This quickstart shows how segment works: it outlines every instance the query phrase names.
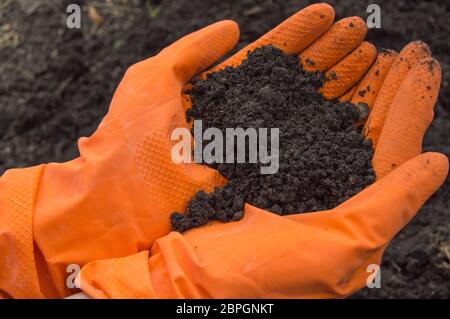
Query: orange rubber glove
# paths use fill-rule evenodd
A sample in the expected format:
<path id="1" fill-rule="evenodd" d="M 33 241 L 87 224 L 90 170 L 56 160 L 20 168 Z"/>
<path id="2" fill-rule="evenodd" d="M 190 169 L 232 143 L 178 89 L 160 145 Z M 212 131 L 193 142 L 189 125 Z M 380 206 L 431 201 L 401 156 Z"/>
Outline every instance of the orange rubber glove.
<path id="1" fill-rule="evenodd" d="M 337 23 L 299 55 L 306 69 L 337 73 L 333 80 L 326 83 L 322 91 L 324 95 L 368 104 L 373 113 L 365 128 L 368 136 L 377 140 L 373 162 L 377 177 L 374 184 L 333 210 L 286 216 L 279 216 L 246 204 L 244 217 L 241 221 L 224 224 L 214 221 L 207 226 L 191 230 L 183 234 L 173 232 L 157 240 L 150 252 L 144 251 L 127 257 L 95 261 L 88 264 L 80 271 L 81 287 L 90 297 L 99 298 L 293 298 L 344 297 L 365 286 L 368 276 L 367 267 L 371 264 L 379 264 L 385 248 L 402 227 L 410 221 L 422 205 L 444 181 L 448 173 L 448 160 L 444 155 L 436 153 L 420 154 L 423 136 L 433 117 L 433 109 L 438 93 L 441 77 L 439 64 L 431 58 L 428 47 L 422 42 L 409 43 L 401 52 L 383 51 L 375 58 L 373 46 L 361 41 L 366 31 L 362 24 L 358 27 L 359 19 L 351 18 Z M 228 65 L 238 66 L 248 50 L 264 44 L 274 44 L 289 53 L 301 51 L 305 46 L 290 47 L 294 28 L 302 26 L 308 16 L 302 11 L 213 70 Z M 331 9 L 324 5 L 310 6 L 306 10 L 320 7 L 323 17 L 332 16 Z M 360 36 L 349 35 L 359 29 Z M 352 26 L 345 24 L 351 20 Z"/>
<path id="2" fill-rule="evenodd" d="M 257 289 L 259 283 L 240 272 L 240 265 L 222 260 L 230 255 L 227 249 L 237 249 L 242 231 L 254 234 L 259 230 L 246 230 L 240 226 L 253 220 L 255 208 L 246 207 L 246 216 L 242 222 L 197 229 L 185 234 L 171 233 L 154 244 L 150 264 L 147 251 L 158 238 L 170 232 L 169 217 L 171 212 L 184 209 L 187 202 L 198 189 L 208 190 L 225 182 L 219 174 L 205 167 L 191 164 L 174 165 L 170 158 L 170 133 L 173 128 L 186 126 L 181 96 L 181 88 L 193 75 L 217 59 L 234 45 L 238 37 L 237 26 L 232 22 L 220 22 L 186 37 L 164 50 L 157 56 L 137 64 L 130 68 L 114 96 L 109 113 L 93 136 L 80 142 L 80 158 L 64 164 L 51 164 L 23 170 L 9 170 L 0 180 L 0 294 L 11 297 L 43 297 L 64 296 L 70 293 L 65 284 L 67 264 L 81 265 L 103 258 L 116 258 L 91 263 L 83 268 L 82 287 L 92 297 L 137 297 L 242 296 L 251 294 L 242 281 Z M 349 92 L 369 68 L 376 56 L 373 46 L 362 41 L 366 32 L 364 24 L 359 18 L 349 18 L 334 24 L 324 35 L 335 15 L 330 5 L 319 4 L 304 9 L 267 34 L 252 46 L 274 44 L 288 53 L 300 52 L 305 65 L 322 65 L 320 70 L 336 73 L 341 82 L 328 81 L 322 92 L 329 97 L 337 97 Z M 436 173 L 436 177 L 413 190 L 422 190 L 414 197 L 416 206 L 405 201 L 406 210 L 416 210 L 439 185 L 446 172 L 446 160 L 436 155 L 428 164 Z M 256 256 L 252 247 L 241 247 L 240 261 L 251 267 L 250 261 L 275 264 L 278 257 L 270 259 L 272 253 L 292 249 L 274 236 L 253 237 L 256 246 L 266 237 L 277 250 L 263 250 Z M 266 227 L 275 234 L 279 230 L 288 237 L 291 227 L 281 230 L 271 219 L 297 225 L 293 217 L 316 216 L 320 226 L 321 213 L 296 215 L 286 218 L 263 212 L 257 227 L 262 230 Z M 220 277 L 223 270 L 240 278 L 232 288 L 224 282 L 223 291 Z M 283 281 L 276 275 L 287 267 L 299 264 L 289 262 L 265 276 L 277 282 L 281 290 Z M 355 247 L 364 244 L 354 240 L 346 247 L 355 254 L 348 264 L 361 257 Z M 208 246 L 208 230 L 221 239 L 217 249 Z M 247 52 L 242 51 L 226 63 L 237 66 Z M 262 280 L 258 296 L 272 297 Z M 312 288 L 296 283 L 297 290 L 305 292 Z M 229 231 L 236 233 L 236 240 L 223 238 Z M 289 296 L 308 296 L 304 293 L 293 294 L 289 287 L 285 292 Z M 318 272 L 315 281 L 324 281 L 327 277 Z M 199 232 L 201 245 L 191 244 Z M 330 259 L 335 267 L 343 267 L 337 259 Z M 292 234 L 292 241 L 300 241 L 298 234 Z M 312 254 L 303 249 L 304 259 Z M 348 236 L 352 229 L 339 231 Z M 300 267 L 295 270 L 314 272 Z M 223 233 L 214 227 L 225 227 Z M 386 75 L 378 73 L 380 79 Z M 191 250 L 202 248 L 201 252 Z"/>

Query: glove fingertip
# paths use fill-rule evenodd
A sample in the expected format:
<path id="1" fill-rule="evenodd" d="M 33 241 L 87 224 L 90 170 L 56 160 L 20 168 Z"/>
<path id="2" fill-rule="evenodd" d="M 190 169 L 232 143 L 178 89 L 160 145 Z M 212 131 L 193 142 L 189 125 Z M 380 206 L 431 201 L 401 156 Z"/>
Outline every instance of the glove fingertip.
<path id="1" fill-rule="evenodd" d="M 448 157 L 444 154 L 436 152 L 428 152 L 421 155 L 424 158 L 425 166 L 431 173 L 434 186 L 435 190 L 441 186 L 447 178 L 449 170 L 449 161 Z"/>

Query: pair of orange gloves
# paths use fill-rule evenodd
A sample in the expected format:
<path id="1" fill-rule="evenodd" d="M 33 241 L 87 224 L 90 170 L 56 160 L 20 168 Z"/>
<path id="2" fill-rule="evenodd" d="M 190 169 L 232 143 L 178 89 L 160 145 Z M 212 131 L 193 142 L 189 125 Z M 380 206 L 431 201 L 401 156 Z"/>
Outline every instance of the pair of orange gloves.
<path id="1" fill-rule="evenodd" d="M 183 211 L 189 199 L 200 189 L 207 191 L 226 182 L 219 173 L 205 166 L 194 164 L 174 164 L 171 160 L 170 134 L 174 128 L 187 126 L 184 113 L 190 102 L 183 94 L 183 88 L 190 79 L 226 54 L 238 42 L 239 32 L 236 22 L 222 21 L 182 38 L 154 57 L 130 66 L 114 96 L 108 113 L 94 134 L 79 141 L 80 158 L 61 164 L 53 163 L 30 168 L 8 170 L 0 179 L 0 295 L 4 298 L 42 298 L 65 297 L 78 291 L 68 281 L 77 264 L 81 269 L 77 281 L 84 293 L 93 298 L 274 298 L 344 297 L 365 286 L 371 264 L 379 264 L 384 250 L 391 240 L 445 180 L 448 172 L 448 159 L 440 153 L 420 153 L 423 136 L 432 119 L 441 79 L 440 65 L 431 56 L 427 45 L 421 42 L 410 43 L 399 53 L 388 51 L 378 53 L 373 45 L 363 42 L 367 29 L 361 18 L 353 17 L 334 22 L 334 9 L 326 4 L 315 4 L 302 10 L 213 70 L 229 65 L 238 66 L 247 52 L 259 46 L 271 44 L 290 54 L 299 53 L 305 69 L 337 74 L 321 89 L 324 95 L 368 104 L 372 111 L 363 131 L 373 140 L 375 152 L 372 160 L 378 178 L 373 185 L 332 210 L 286 216 L 279 216 L 247 204 L 242 221 L 223 224 L 217 221 L 185 233 L 170 232 L 169 215 L 175 211 Z"/>

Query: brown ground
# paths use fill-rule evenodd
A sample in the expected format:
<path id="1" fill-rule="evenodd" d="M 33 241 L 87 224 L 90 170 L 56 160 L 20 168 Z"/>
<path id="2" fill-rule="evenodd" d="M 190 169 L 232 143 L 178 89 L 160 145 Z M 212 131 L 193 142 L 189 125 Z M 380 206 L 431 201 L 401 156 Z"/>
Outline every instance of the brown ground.
<path id="1" fill-rule="evenodd" d="M 85 3 L 81 30 L 65 28 L 65 4 L 85 1 L 29 0 L 0 0 L 0 175 L 6 168 L 27 166 L 43 162 L 69 160 L 77 155 L 76 139 L 91 134 L 105 113 L 114 90 L 127 67 L 137 61 L 154 54 L 181 36 L 217 20 L 226 18 L 238 21 L 241 27 L 241 47 L 310 2 L 295 0 L 278 1 L 272 0 L 170 0 L 126 0 L 92 1 L 106 21 L 98 28 L 86 16 Z M 386 252 L 382 269 L 382 288 L 358 292 L 357 297 L 415 298 L 450 298 L 450 184 L 448 179 L 446 184 L 422 209 L 419 215 L 395 239 Z M 421 39 L 428 43 L 443 69 L 443 82 L 439 100 L 435 110 L 436 116 L 424 142 L 424 149 L 440 151 L 450 156 L 450 93 L 448 89 L 450 78 L 450 35 L 450 1 L 424 1 L 398 0 L 394 1 L 376 1 L 382 6 L 382 30 L 369 33 L 368 39 L 380 47 L 399 49 L 410 40 Z M 367 0 L 349 0 L 345 1 L 328 1 L 335 5 L 338 17 L 353 15 L 366 16 Z"/>

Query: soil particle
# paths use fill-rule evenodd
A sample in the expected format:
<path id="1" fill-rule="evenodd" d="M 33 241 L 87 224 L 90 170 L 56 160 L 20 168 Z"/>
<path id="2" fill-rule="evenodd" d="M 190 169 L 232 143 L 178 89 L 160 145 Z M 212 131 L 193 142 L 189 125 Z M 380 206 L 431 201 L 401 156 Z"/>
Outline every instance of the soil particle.
<path id="1" fill-rule="evenodd" d="M 336 80 L 338 79 L 337 75 L 335 71 L 332 71 L 328 76 L 328 77 L 324 79 L 327 81 Z"/>
<path id="2" fill-rule="evenodd" d="M 305 61 L 308 65 L 313 66 L 315 65 L 315 62 L 312 60 L 308 58 L 307 57 Z"/>
<path id="3" fill-rule="evenodd" d="M 372 87 L 368 86 L 366 88 L 358 92 L 358 95 L 362 97 L 364 97 L 367 92 L 371 92 L 371 88 Z"/>
<path id="4" fill-rule="evenodd" d="M 354 123 L 367 118 L 368 108 L 363 104 L 356 106 L 347 102 L 342 104 L 337 100 L 326 100 L 318 91 L 324 82 L 324 74 L 307 72 L 301 68 L 297 56 L 285 54 L 280 50 L 270 45 L 249 53 L 248 58 L 237 68 L 229 67 L 208 76 L 206 80 L 195 80 L 190 92 L 193 107 L 186 112 L 188 120 L 202 120 L 203 130 L 214 127 L 226 134 L 226 128 L 279 128 L 279 169 L 276 174 L 264 175 L 260 173 L 261 163 L 214 163 L 209 165 L 224 175 L 229 181 L 225 186 L 216 188 L 212 193 L 198 192 L 188 205 L 186 214 L 174 213 L 171 218 L 173 229 L 182 232 L 194 227 L 206 224 L 209 220 L 234 221 L 242 218 L 245 203 L 282 215 L 330 209 L 340 204 L 374 182 L 375 178 L 371 163 L 372 153 L 371 142 L 365 140 Z M 249 158 L 248 147 L 245 158 Z"/>

